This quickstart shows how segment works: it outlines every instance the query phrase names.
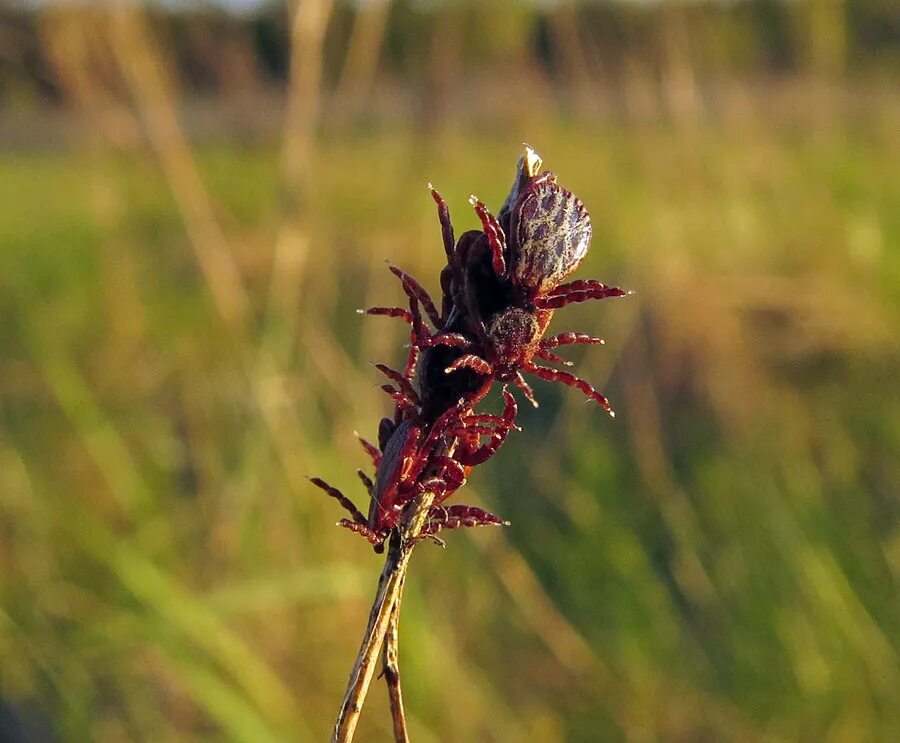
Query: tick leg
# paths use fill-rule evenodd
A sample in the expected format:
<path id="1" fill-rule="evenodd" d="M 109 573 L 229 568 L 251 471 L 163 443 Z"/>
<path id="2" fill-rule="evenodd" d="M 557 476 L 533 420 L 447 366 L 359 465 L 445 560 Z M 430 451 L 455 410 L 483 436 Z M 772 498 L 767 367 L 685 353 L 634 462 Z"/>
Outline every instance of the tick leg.
<path id="1" fill-rule="evenodd" d="M 420 404 L 420 399 L 418 394 L 412 386 L 408 379 L 401 373 L 383 364 L 375 364 L 375 367 L 393 381 L 397 382 L 401 391 L 410 401 L 416 405 Z"/>
<path id="2" fill-rule="evenodd" d="M 472 370 L 479 374 L 486 376 L 492 375 L 493 369 L 489 362 L 480 357 L 473 354 L 466 354 L 457 359 L 445 369 L 445 373 L 449 374 L 455 371 L 467 368 Z"/>
<path id="3" fill-rule="evenodd" d="M 503 520 L 499 517 L 476 507 L 461 505 L 455 505 L 448 507 L 433 507 L 429 512 L 429 519 L 420 536 L 427 537 L 433 536 L 443 529 L 450 529 L 488 525 L 506 526 L 510 523 Z"/>
<path id="4" fill-rule="evenodd" d="M 573 362 L 566 360 L 554 353 L 544 348 L 539 348 L 535 351 L 535 355 L 545 360 L 567 366 L 573 366 Z"/>
<path id="5" fill-rule="evenodd" d="M 441 227 L 443 243 L 448 260 L 452 257 L 455 245 L 454 230 L 451 221 L 447 204 L 438 192 L 437 192 L 430 183 L 428 185 L 431 195 L 437 206 L 438 214 Z"/>
<path id="6" fill-rule="evenodd" d="M 341 519 L 338 523 L 339 525 L 363 536 L 372 544 L 377 554 L 383 552 L 384 548 L 384 544 L 387 534 L 376 532 L 365 524 L 361 524 L 347 519 Z"/>
<path id="7" fill-rule="evenodd" d="M 442 323 L 431 298 L 427 291 L 413 278 L 401 270 L 394 266 L 389 266 L 390 270 L 400 279 L 407 294 L 410 298 L 414 297 L 422 306 L 429 318 L 437 329 L 442 327 Z"/>
<path id="8" fill-rule="evenodd" d="M 615 292 L 609 296 L 622 296 L 633 293 L 614 286 L 606 285 L 594 279 L 583 279 L 576 280 L 559 285 L 547 293 L 552 296 L 584 291 L 598 291 Z"/>
<path id="9" fill-rule="evenodd" d="M 466 466 L 473 467 L 483 463 L 493 456 L 504 442 L 508 434 L 509 428 L 499 432 L 494 430 L 491 437 L 487 443 L 470 452 L 461 451 L 457 453 L 460 462 Z"/>
<path id="10" fill-rule="evenodd" d="M 417 342 L 418 338 L 416 331 L 413 328 L 410 338 L 410 347 L 405 368 L 404 366 L 403 376 L 406 380 L 411 382 L 414 375 L 420 352 L 420 348 Z"/>
<path id="11" fill-rule="evenodd" d="M 534 395 L 533 390 L 523 377 L 520 372 L 517 372 L 513 380 L 514 384 L 521 390 L 528 402 L 535 408 L 540 407 Z"/>
<path id="12" fill-rule="evenodd" d="M 448 430 L 459 423 L 462 416 L 469 410 L 480 402 L 488 393 L 491 387 L 491 381 L 489 377 L 471 396 L 461 399 L 458 403 L 441 414 L 432 425 L 423 443 L 419 448 L 420 452 L 430 452 L 440 438 L 447 434 Z M 419 456 L 413 460 L 413 464 L 406 476 L 407 481 L 415 481 L 432 461 L 426 456 Z"/>
<path id="13" fill-rule="evenodd" d="M 446 495 L 437 502 L 443 501 L 449 494 L 463 486 L 466 481 L 466 469 L 464 465 L 455 459 L 450 457 L 441 457 L 436 460 L 439 466 L 439 479 L 444 482 Z"/>
<path id="14" fill-rule="evenodd" d="M 372 307 L 365 310 L 357 310 L 361 314 L 377 316 L 384 316 L 400 318 L 411 325 L 413 324 L 413 319 L 411 314 L 408 310 L 398 307 Z"/>
<path id="15" fill-rule="evenodd" d="M 469 436 L 475 438 L 483 436 L 493 436 L 498 435 L 499 430 L 496 422 L 492 420 L 493 426 L 489 423 L 485 424 L 469 425 L 448 428 L 446 433 L 456 436 Z M 502 425 L 502 419 L 497 416 L 492 416 Z"/>
<path id="16" fill-rule="evenodd" d="M 394 307 L 373 307 L 366 310 L 357 310 L 362 314 L 401 318 L 411 326 L 410 341 L 410 348 L 403 376 L 411 381 L 418 358 L 420 346 L 424 339 L 430 338 L 419 313 L 417 302 L 414 298 L 410 297 L 411 310 Z"/>
<path id="17" fill-rule="evenodd" d="M 449 497 L 453 492 L 442 478 L 438 477 L 430 477 L 418 484 L 416 490 L 416 494 L 419 495 L 426 493 L 434 493 L 434 503 L 437 504 L 441 503 Z"/>
<path id="18" fill-rule="evenodd" d="M 530 365 L 524 368 L 535 375 L 548 381 L 558 381 L 580 390 L 587 396 L 599 404 L 614 418 L 615 414 L 610 405 L 607 399 L 588 382 L 570 373 L 563 371 L 535 365 Z"/>
<path id="19" fill-rule="evenodd" d="M 503 393 L 505 403 L 504 412 L 499 424 L 493 427 L 483 426 L 470 426 L 462 429 L 463 431 L 478 437 L 485 435 L 490 437 L 488 443 L 468 451 L 462 451 L 457 454 L 460 464 L 467 466 L 475 466 L 482 463 L 495 454 L 505 441 L 511 429 L 516 427 L 514 422 L 518 411 L 514 397 L 504 388 Z M 473 444 L 478 443 L 476 438 Z"/>
<path id="20" fill-rule="evenodd" d="M 515 425 L 515 421 L 518 411 L 516 400 L 504 384 L 502 391 L 502 395 L 504 400 L 504 410 L 500 416 L 488 414 L 479 414 L 469 415 L 461 418 L 461 425 L 466 426 L 471 425 L 478 425 L 484 423 L 492 423 L 512 429 L 520 430 L 522 429 Z"/>
<path id="21" fill-rule="evenodd" d="M 605 344 L 604 340 L 600 338 L 581 333 L 567 332 L 549 338 L 545 338 L 540 341 L 536 355 L 546 360 L 561 363 L 567 366 L 572 366 L 572 362 L 566 361 L 549 350 L 563 345 L 580 344 Z"/>
<path id="22" fill-rule="evenodd" d="M 558 286 L 549 295 L 535 299 L 535 306 L 541 309 L 557 309 L 571 303 L 587 301 L 593 299 L 600 299 L 625 296 L 630 293 L 618 287 L 608 286 L 594 280 L 579 280 Z"/>
<path id="23" fill-rule="evenodd" d="M 421 347 L 431 347 L 441 345 L 459 348 L 467 348 L 472 345 L 471 341 L 464 335 L 458 333 L 445 332 L 438 333 L 422 341 Z"/>
<path id="24" fill-rule="evenodd" d="M 459 423 L 462 416 L 481 401 L 490 391 L 492 379 L 488 378 L 477 391 L 468 397 L 461 399 L 458 403 L 441 414 L 432 425 L 427 436 L 419 449 L 424 452 L 430 451 L 440 437 L 446 434 L 448 428 Z M 416 480 L 428 463 L 427 457 L 419 457 L 408 476 L 410 480 Z"/>
<path id="25" fill-rule="evenodd" d="M 498 222 L 482 202 L 472 195 L 469 200 L 481 221 L 484 231 L 487 236 L 492 253 L 492 266 L 497 277 L 502 279 L 506 274 L 506 262 L 504 257 L 506 250 L 505 236 Z"/>
<path id="26" fill-rule="evenodd" d="M 377 510 L 378 517 L 375 521 L 376 525 L 386 525 L 389 529 L 396 525 L 400 510 L 416 493 L 414 486 L 410 488 L 409 483 L 414 483 L 428 459 L 420 456 L 424 449 L 420 449 L 421 428 L 415 427 L 410 428 L 400 446 L 395 459 L 387 461 L 383 466 L 391 467 L 385 481 L 381 482 L 380 500 L 374 501 L 373 505 Z M 408 466 L 412 469 L 405 473 Z M 389 443 L 385 449 L 391 449 Z"/>
<path id="27" fill-rule="evenodd" d="M 381 389 L 391 397 L 400 409 L 413 414 L 418 414 L 418 407 L 413 401 L 402 392 L 391 385 L 382 385 Z"/>
<path id="28" fill-rule="evenodd" d="M 344 519 L 341 521 L 348 521 L 348 523 L 354 523 L 359 526 L 363 526 L 367 528 L 367 519 L 359 510 L 353 502 L 340 491 L 316 476 L 315 478 L 310 478 L 310 482 L 323 490 L 329 495 L 337 500 L 345 510 L 346 510 L 354 517 L 352 522 Z"/>
<path id="29" fill-rule="evenodd" d="M 409 310 L 398 307 L 373 307 L 366 310 L 356 310 L 361 314 L 384 316 L 401 318 L 411 326 L 411 347 L 418 345 L 421 339 L 431 337 L 422 320 L 417 296 L 415 291 L 401 278 L 402 285 L 409 301 Z"/>
<path id="30" fill-rule="evenodd" d="M 379 466 L 381 459 L 381 452 L 373 445 L 368 441 L 356 433 L 357 438 L 362 447 L 372 460 L 375 467 Z"/>
<path id="31" fill-rule="evenodd" d="M 542 339 L 539 344 L 539 347 L 546 350 L 558 347 L 558 346 L 576 344 L 605 344 L 605 340 L 597 337 L 581 333 L 567 332 L 551 337 Z"/>
<path id="32" fill-rule="evenodd" d="M 399 492 L 392 506 L 395 515 L 392 521 L 397 522 L 404 507 L 415 498 L 425 492 L 435 492 L 432 488 L 436 489 L 436 493 L 442 491 L 444 486 L 443 482 L 437 478 L 433 478 L 422 483 L 417 483 L 402 492 Z"/>
<path id="33" fill-rule="evenodd" d="M 496 426 L 508 425 L 517 430 L 521 430 L 518 426 L 511 424 L 502 416 L 491 414 L 474 414 L 462 418 L 459 430 L 464 431 L 469 429 L 478 428 L 491 425 Z"/>
<path id="34" fill-rule="evenodd" d="M 371 499 L 373 490 L 374 485 L 371 479 L 367 476 L 365 472 L 361 470 L 357 470 L 357 474 L 367 491 Z"/>
<path id="35" fill-rule="evenodd" d="M 465 482 L 465 469 L 454 460 L 448 457 L 437 457 L 436 460 L 425 459 L 421 463 L 417 462 L 404 480 L 405 483 L 412 483 L 412 485 L 403 485 L 392 506 L 397 514 L 414 498 L 428 492 L 434 493 L 436 503 L 440 503 Z M 438 474 L 427 478 L 420 482 L 415 481 L 427 465 L 434 465 L 437 461 L 441 464 Z M 449 485 L 447 478 L 448 473 L 450 478 Z M 462 482 L 458 482 L 460 476 Z"/>
<path id="36" fill-rule="evenodd" d="M 469 527 L 481 525 L 509 525 L 509 522 L 504 520 L 499 517 L 480 508 L 458 504 L 447 507 L 445 510 L 450 524 L 456 521 L 458 526 Z M 448 525 L 446 528 L 455 528 L 455 526 Z"/>

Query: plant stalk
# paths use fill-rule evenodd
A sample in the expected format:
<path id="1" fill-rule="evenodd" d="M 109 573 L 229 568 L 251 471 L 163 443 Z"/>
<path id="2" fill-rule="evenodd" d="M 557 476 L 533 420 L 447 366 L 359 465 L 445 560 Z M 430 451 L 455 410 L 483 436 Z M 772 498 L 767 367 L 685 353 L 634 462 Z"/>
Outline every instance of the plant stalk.
<path id="1" fill-rule="evenodd" d="M 399 666 L 399 618 L 402 595 L 402 585 L 401 594 L 395 603 L 391 616 L 384 643 L 383 664 L 382 674 L 386 683 L 393 726 L 395 743 L 409 743 L 409 739 L 403 702 Z"/>
<path id="2" fill-rule="evenodd" d="M 331 738 L 332 743 L 351 743 L 376 666 L 395 610 L 399 616 L 401 596 L 410 558 L 435 497 L 435 493 L 424 493 L 418 500 L 414 509 L 401 528 L 390 540 L 387 556 L 362 642 L 352 671 Z"/>

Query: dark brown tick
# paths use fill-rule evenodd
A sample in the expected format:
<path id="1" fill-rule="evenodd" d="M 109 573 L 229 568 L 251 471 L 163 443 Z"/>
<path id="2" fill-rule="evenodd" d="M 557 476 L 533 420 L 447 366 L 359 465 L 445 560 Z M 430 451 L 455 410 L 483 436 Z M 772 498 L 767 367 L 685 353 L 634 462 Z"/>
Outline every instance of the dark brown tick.
<path id="1" fill-rule="evenodd" d="M 448 263 L 440 279 L 444 294 L 440 316 L 427 292 L 410 277 L 395 269 L 410 300 L 410 312 L 403 311 L 412 327 L 412 343 L 425 351 L 423 384 L 440 389 L 439 375 L 468 375 L 457 385 L 460 390 L 474 389 L 484 378 L 515 382 L 532 404 L 537 403 L 521 372 L 573 386 L 614 414 L 606 398 L 584 380 L 569 372 L 537 364 L 534 359 L 569 365 L 552 351 L 562 345 L 604 343 L 599 337 L 570 332 L 544 338 L 555 310 L 571 303 L 628 295 L 627 291 L 592 280 L 563 281 L 575 271 L 587 253 L 592 234 L 591 219 L 581 200 L 559 185 L 553 172 L 540 172 L 541 159 L 527 144 L 525 155 L 519 162 L 513 187 L 496 217 L 474 195 L 470 199 L 484 230 L 465 232 L 456 243 L 446 203 L 432 187 L 431 192 L 437 206 Z M 418 304 L 435 325 L 435 334 L 426 329 Z M 372 314 L 387 314 L 390 308 L 373 308 Z"/>

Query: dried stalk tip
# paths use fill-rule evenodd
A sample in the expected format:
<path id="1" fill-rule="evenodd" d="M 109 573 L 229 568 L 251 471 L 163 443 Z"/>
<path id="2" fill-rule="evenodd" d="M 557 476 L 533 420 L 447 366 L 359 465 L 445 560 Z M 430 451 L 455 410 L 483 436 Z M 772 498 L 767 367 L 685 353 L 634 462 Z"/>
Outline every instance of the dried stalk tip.
<path id="1" fill-rule="evenodd" d="M 527 143 L 523 143 L 525 148 L 523 167 L 524 172 L 530 177 L 534 177 L 538 175 L 542 166 L 542 159 L 538 153 L 529 145 Z"/>

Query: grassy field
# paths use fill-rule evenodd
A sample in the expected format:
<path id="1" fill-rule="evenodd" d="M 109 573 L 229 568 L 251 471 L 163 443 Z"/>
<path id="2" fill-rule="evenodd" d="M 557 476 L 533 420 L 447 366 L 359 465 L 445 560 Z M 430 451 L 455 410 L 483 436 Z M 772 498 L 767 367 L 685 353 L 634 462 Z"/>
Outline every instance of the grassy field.
<path id="1" fill-rule="evenodd" d="M 553 328 L 603 334 L 608 345 L 572 354 L 580 373 L 607 393 L 619 415 L 612 421 L 571 390 L 535 383 L 542 407 L 521 413 L 523 427 L 459 496 L 511 519 L 510 529 L 450 534 L 446 551 L 425 546 L 417 552 L 404 606 L 401 661 L 415 741 L 780 740 L 900 740 L 900 144 L 897 109 L 887 105 L 872 115 L 810 125 L 755 119 L 690 127 L 530 122 L 519 131 L 426 137 L 400 131 L 323 137 L 317 151 L 305 247 L 277 257 L 278 154 L 274 149 L 202 148 L 196 161 L 249 300 L 242 323 L 222 321 L 178 202 L 150 154 L 110 155 L 99 151 L 0 153 L 0 690 L 7 701 L 50 718 L 63 740 L 322 740 L 333 722 L 381 565 L 364 541 L 333 527 L 339 511 L 304 479 L 318 473 L 363 501 L 353 470 L 366 462 L 351 432 L 370 435 L 388 406 L 369 361 L 398 362 L 404 334 L 391 320 L 358 317 L 354 308 L 398 301 L 402 294 L 383 263 L 389 258 L 436 290 L 443 253 L 426 183 L 430 178 L 448 199 L 459 231 L 477 225 L 466 199 L 472 191 L 495 208 L 507 190 L 523 138 L 589 207 L 596 227 L 592 251 L 578 274 L 634 288 L 634 298 L 561 310 Z M 391 733 L 382 688 L 374 689 L 359 739 L 386 740 Z"/>

